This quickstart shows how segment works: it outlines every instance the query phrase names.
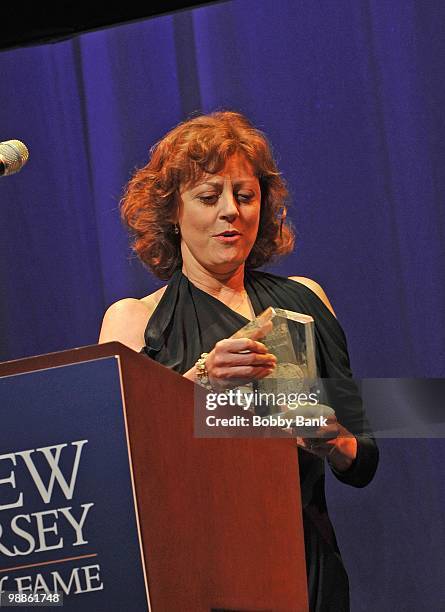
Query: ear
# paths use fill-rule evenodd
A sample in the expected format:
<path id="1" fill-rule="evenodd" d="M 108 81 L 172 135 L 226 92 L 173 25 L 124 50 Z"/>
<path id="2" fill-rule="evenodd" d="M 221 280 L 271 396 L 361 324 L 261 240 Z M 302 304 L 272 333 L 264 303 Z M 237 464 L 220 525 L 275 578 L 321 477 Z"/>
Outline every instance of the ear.
<path id="1" fill-rule="evenodd" d="M 181 196 L 180 195 L 179 190 L 177 190 L 174 195 L 174 202 L 172 214 L 171 218 L 171 222 L 174 224 L 178 224 L 179 223 L 179 219 L 181 215 L 181 210 L 183 205 Z"/>

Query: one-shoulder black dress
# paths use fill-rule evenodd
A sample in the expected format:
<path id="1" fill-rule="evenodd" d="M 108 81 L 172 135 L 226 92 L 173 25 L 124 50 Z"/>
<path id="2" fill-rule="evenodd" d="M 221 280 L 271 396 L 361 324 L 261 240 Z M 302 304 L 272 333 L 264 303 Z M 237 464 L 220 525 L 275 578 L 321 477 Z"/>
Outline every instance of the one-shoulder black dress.
<path id="1" fill-rule="evenodd" d="M 245 287 L 257 316 L 270 305 L 310 315 L 314 317 L 317 367 L 319 377 L 344 380 L 344 392 L 340 400 L 337 393 L 334 408 L 339 422 L 358 438 L 358 456 L 346 472 L 333 472 L 339 481 L 357 487 L 363 487 L 373 478 L 378 462 L 378 450 L 363 411 L 361 399 L 353 382 L 344 332 L 337 320 L 314 292 L 300 283 L 271 274 L 257 271 L 247 271 L 245 275 Z M 209 352 L 219 340 L 230 336 L 248 321 L 217 299 L 193 285 L 179 269 L 173 275 L 158 305 L 150 319 L 145 332 L 145 346 L 141 352 L 181 374 L 193 367 L 202 352 Z M 324 488 L 324 460 L 299 449 L 300 481 L 302 499 L 309 599 L 311 612 L 347 612 L 349 608 L 349 585 L 327 509 Z"/>

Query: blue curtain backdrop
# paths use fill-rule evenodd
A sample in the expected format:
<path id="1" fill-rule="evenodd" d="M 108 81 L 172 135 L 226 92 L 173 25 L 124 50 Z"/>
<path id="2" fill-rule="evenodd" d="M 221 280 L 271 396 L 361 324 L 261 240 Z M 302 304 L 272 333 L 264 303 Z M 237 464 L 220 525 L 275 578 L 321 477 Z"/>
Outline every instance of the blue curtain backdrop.
<path id="1" fill-rule="evenodd" d="M 117 298 L 146 295 L 161 285 L 133 258 L 117 212 L 122 189 L 134 169 L 146 162 L 150 146 L 192 111 L 240 110 L 268 134 L 292 195 L 291 214 L 299 234 L 295 253 L 271 271 L 314 278 L 324 287 L 346 332 L 356 377 L 442 377 L 445 373 L 445 208 L 445 76 L 445 4 L 437 0 L 427 3 L 410 0 L 268 1 L 236 0 L 76 37 L 65 42 L 0 52 L 0 140 L 19 138 L 28 144 L 32 156 L 21 174 L 0 180 L 0 320 L 0 360 L 4 360 L 96 343 L 103 311 Z M 445 496 L 442 473 L 445 451 L 443 441 L 382 441 L 382 465 L 374 482 L 362 492 L 328 481 L 330 506 L 352 587 L 353 611 L 445 610 L 445 594 L 442 581 L 444 529 L 442 518 Z"/>

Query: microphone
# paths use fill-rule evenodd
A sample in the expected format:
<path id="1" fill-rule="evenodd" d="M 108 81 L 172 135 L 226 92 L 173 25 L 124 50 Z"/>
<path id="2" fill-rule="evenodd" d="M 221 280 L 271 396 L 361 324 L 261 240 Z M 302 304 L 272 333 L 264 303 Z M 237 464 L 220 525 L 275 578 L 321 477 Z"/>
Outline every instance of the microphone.
<path id="1" fill-rule="evenodd" d="M 29 157 L 29 153 L 28 149 L 24 143 L 18 140 L 8 140 L 10 141 L 0 142 L 0 176 L 7 176 L 19 172 L 26 163 Z"/>

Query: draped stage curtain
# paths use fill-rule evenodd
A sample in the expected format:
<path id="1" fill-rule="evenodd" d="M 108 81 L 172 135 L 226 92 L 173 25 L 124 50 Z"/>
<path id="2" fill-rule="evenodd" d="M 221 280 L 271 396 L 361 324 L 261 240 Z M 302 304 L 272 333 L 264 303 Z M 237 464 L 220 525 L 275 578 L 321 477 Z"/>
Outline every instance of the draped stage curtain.
<path id="1" fill-rule="evenodd" d="M 354 372 L 357 377 L 443 377 L 445 373 L 445 208 L 445 154 L 444 3 L 407 0 L 346 0 L 313 2 L 288 0 L 235 0 L 78 36 L 62 42 L 0 52 L 0 141 L 18 137 L 30 147 L 30 161 L 20 174 L 0 180 L 0 322 L 0 360 L 4 360 L 96 343 L 105 307 L 121 297 L 141 297 L 161 286 L 132 256 L 118 213 L 119 198 L 133 170 L 147 162 L 149 148 L 168 130 L 195 111 L 240 110 L 268 135 L 293 198 L 289 213 L 297 229 L 296 252 L 270 271 L 312 277 L 324 287 L 347 334 Z M 381 467 L 373 483 L 361 492 L 327 481 L 331 512 L 351 581 L 353 610 L 444 610 L 445 596 L 441 582 L 444 492 L 442 470 L 445 451 L 442 440 L 381 442 Z"/>

